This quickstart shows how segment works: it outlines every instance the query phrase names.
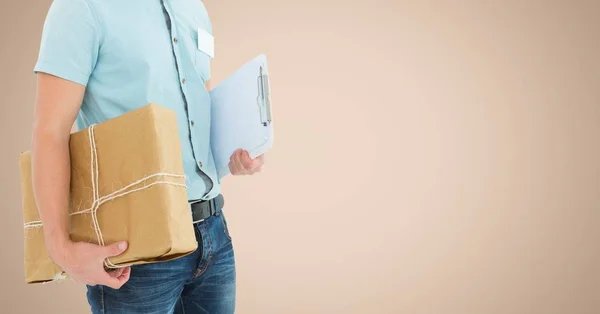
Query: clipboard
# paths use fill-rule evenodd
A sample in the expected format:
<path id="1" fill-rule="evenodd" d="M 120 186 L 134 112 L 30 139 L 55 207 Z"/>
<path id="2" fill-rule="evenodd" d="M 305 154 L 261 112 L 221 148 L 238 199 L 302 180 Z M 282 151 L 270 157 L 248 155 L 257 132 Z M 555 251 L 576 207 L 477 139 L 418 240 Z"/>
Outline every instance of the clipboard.
<path id="1" fill-rule="evenodd" d="M 239 148 L 247 150 L 251 158 L 255 158 L 265 153 L 272 147 L 274 136 L 271 108 L 271 96 L 269 75 L 266 56 L 262 54 L 244 64 L 217 86 L 210 91 L 211 103 L 211 122 L 210 133 L 211 147 L 219 180 L 230 173 L 228 164 L 232 153 Z"/>

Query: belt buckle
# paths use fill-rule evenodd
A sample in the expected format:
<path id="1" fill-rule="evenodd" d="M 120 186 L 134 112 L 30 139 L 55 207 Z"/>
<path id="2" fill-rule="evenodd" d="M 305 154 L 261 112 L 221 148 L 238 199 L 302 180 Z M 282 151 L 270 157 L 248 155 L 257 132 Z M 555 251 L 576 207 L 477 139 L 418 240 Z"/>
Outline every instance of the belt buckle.
<path id="1" fill-rule="evenodd" d="M 193 220 L 193 224 L 199 223 L 202 222 L 211 216 L 214 216 L 217 212 L 216 200 L 213 198 L 214 199 L 206 200 L 201 200 L 190 203 L 190 207 L 193 208 L 193 204 L 200 203 L 205 203 L 207 202 L 209 204 L 205 204 L 208 206 L 208 217 L 194 221 Z M 193 215 L 193 210 L 192 213 Z"/>
<path id="2" fill-rule="evenodd" d="M 212 216 L 216 214 L 216 204 L 214 198 L 210 200 L 209 201 L 209 210 L 210 216 Z"/>
<path id="3" fill-rule="evenodd" d="M 201 200 L 196 200 L 196 201 L 189 203 L 190 211 L 190 212 L 193 218 L 193 210 L 194 204 L 200 203 L 203 201 Z M 205 218 L 199 220 L 193 221 L 193 224 L 199 223 L 205 220 Z"/>

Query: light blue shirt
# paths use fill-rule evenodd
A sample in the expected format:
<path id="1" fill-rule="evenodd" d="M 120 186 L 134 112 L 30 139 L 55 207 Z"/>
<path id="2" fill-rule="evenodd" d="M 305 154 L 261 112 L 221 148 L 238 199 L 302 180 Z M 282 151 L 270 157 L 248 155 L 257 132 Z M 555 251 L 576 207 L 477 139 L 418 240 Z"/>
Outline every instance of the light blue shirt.
<path id="1" fill-rule="evenodd" d="M 86 86 L 86 91 L 77 119 L 78 128 L 85 128 L 94 123 L 99 123 L 154 102 L 177 112 L 183 163 L 187 180 L 189 199 L 209 199 L 220 193 L 220 187 L 210 146 L 210 96 L 205 86 L 210 77 L 210 56 L 198 49 L 198 28 L 212 34 L 212 26 L 204 4 L 199 0 L 54 0 L 47 15 L 43 30 L 39 58 L 35 66 L 35 72 L 45 72 Z"/>

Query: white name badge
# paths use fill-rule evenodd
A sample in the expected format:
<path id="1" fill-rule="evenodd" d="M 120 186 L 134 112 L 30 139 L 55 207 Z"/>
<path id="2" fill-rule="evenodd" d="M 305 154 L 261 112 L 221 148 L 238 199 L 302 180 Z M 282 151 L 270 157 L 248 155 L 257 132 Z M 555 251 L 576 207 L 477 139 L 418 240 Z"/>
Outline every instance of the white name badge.
<path id="1" fill-rule="evenodd" d="M 205 53 L 214 59 L 214 37 L 209 33 L 203 29 L 199 28 L 198 31 L 198 41 L 197 45 L 199 50 Z"/>

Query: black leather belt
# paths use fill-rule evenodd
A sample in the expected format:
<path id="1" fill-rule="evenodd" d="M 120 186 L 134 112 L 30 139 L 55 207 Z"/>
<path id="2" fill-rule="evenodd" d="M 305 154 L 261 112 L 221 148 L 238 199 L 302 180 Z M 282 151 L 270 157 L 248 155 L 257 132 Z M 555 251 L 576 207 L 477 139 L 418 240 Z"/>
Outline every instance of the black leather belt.
<path id="1" fill-rule="evenodd" d="M 210 200 L 200 201 L 194 202 L 190 204 L 193 220 L 194 222 L 198 222 L 208 218 L 214 215 L 223 208 L 224 202 L 224 198 L 222 194 L 219 195 Z"/>

